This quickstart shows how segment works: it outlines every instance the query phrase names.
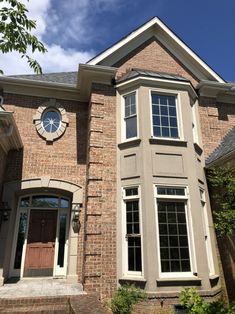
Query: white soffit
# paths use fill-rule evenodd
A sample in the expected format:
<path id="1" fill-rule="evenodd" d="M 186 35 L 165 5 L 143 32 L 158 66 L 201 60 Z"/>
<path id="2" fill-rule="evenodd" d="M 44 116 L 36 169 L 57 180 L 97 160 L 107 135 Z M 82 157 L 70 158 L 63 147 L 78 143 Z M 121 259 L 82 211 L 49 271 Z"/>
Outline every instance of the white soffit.
<path id="1" fill-rule="evenodd" d="M 101 65 L 112 66 L 126 55 L 138 47 L 151 37 L 155 36 L 177 59 L 183 64 L 200 80 L 205 80 L 205 79 L 219 82 L 224 83 L 225 81 L 214 71 L 200 58 L 177 36 L 159 19 L 159 18 L 155 17 L 152 19 L 106 50 L 89 61 L 88 60 L 87 64 L 92 65 Z"/>

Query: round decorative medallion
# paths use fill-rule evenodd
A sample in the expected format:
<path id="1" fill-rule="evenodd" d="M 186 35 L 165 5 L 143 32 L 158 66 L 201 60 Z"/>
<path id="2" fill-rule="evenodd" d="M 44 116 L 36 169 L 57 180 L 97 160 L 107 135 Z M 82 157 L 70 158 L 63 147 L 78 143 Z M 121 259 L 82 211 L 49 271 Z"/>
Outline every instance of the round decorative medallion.
<path id="1" fill-rule="evenodd" d="M 46 141 L 51 142 L 52 142 L 56 139 L 62 136 L 65 131 L 69 121 L 68 120 L 66 112 L 64 108 L 58 103 L 57 103 L 55 99 L 51 99 L 50 101 L 41 106 L 37 109 L 37 113 L 34 115 L 33 119 L 36 128 L 41 137 L 43 137 Z"/>

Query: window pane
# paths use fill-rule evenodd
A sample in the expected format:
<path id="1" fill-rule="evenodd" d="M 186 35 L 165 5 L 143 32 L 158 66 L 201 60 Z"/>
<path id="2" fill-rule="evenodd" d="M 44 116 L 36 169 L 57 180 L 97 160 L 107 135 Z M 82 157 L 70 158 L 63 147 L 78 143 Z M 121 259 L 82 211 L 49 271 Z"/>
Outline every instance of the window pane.
<path id="1" fill-rule="evenodd" d="M 131 94 L 133 95 L 129 95 L 124 97 L 125 101 L 125 118 L 129 117 L 131 115 L 136 114 L 136 107 L 135 98 L 135 94 Z"/>
<path id="2" fill-rule="evenodd" d="M 185 195 L 185 188 L 179 188 L 163 187 L 157 187 L 157 193 L 160 195 L 174 195 L 181 196 Z"/>
<path id="3" fill-rule="evenodd" d="M 152 113 L 153 131 L 153 135 L 157 137 L 163 137 L 178 138 L 178 127 L 176 107 L 175 97 L 174 96 L 170 96 L 158 95 L 152 94 Z"/>
<path id="4" fill-rule="evenodd" d="M 140 237 L 131 237 L 129 238 L 128 239 L 128 270 L 131 271 L 141 271 L 142 267 L 141 262 L 141 241 Z"/>
<path id="5" fill-rule="evenodd" d="M 181 272 L 190 271 L 189 249 L 188 242 L 188 238 L 186 220 L 185 207 L 185 203 L 180 201 L 179 202 L 171 201 L 167 200 L 167 202 L 162 201 L 158 201 L 158 221 L 159 227 L 160 245 L 161 267 L 162 272 Z M 181 189 L 167 188 L 161 187 L 163 188 L 158 188 L 158 192 L 166 195 L 169 192 L 174 195 L 178 193 L 182 193 Z"/>
<path id="6" fill-rule="evenodd" d="M 126 138 L 128 139 L 134 137 L 138 136 L 137 135 L 137 117 L 135 116 L 127 118 L 126 119 Z"/>
<path id="7" fill-rule="evenodd" d="M 138 195 L 138 188 L 126 188 L 125 191 L 125 195 L 127 196 L 131 196 Z"/>
<path id="8" fill-rule="evenodd" d="M 14 265 L 15 270 L 16 269 L 20 269 L 21 267 L 21 263 L 23 246 L 24 242 L 27 225 L 27 217 L 28 217 L 27 213 L 20 213 L 19 227 L 18 232 L 16 249 Z"/>
<path id="9" fill-rule="evenodd" d="M 52 196 L 46 196 L 43 195 L 39 196 L 33 196 L 32 199 L 32 206 L 35 207 L 40 207 L 55 208 L 59 207 L 59 201 L 58 197 Z"/>
<path id="10" fill-rule="evenodd" d="M 20 202 L 20 207 L 28 207 L 29 205 L 29 197 L 24 197 L 26 198 L 22 198 Z"/>
<path id="11" fill-rule="evenodd" d="M 58 258 L 57 265 L 61 267 L 65 266 L 64 265 L 64 252 L 65 248 L 66 234 L 66 224 L 67 214 L 65 213 L 61 213 L 59 219 L 59 241 Z"/>
<path id="12" fill-rule="evenodd" d="M 60 208 L 69 208 L 70 206 L 69 200 L 62 198 L 61 197 L 60 204 Z"/>

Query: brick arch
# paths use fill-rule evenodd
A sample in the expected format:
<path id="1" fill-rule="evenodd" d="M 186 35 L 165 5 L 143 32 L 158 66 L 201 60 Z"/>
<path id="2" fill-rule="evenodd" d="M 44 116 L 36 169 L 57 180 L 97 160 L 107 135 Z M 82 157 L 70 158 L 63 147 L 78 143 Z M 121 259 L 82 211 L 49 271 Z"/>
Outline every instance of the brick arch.
<path id="1" fill-rule="evenodd" d="M 38 188 L 36 189 L 50 188 L 63 190 L 72 193 L 72 203 L 81 204 L 82 204 L 83 194 L 83 188 L 80 186 L 76 184 L 63 180 L 55 179 L 45 176 L 43 177 L 28 179 L 24 179 L 20 181 L 16 181 L 5 183 L 4 187 L 3 200 L 6 201 L 13 207 L 16 205 L 11 203 L 12 202 L 16 193 L 22 191 L 29 189 L 33 189 Z"/>

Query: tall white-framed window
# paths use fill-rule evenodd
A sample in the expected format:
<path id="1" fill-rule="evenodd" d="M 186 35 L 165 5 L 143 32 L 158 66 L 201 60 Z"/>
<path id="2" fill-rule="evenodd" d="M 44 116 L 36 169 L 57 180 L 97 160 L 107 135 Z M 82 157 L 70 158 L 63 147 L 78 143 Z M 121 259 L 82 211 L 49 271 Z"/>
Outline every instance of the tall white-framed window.
<path id="1" fill-rule="evenodd" d="M 142 276 L 142 248 L 141 225 L 140 197 L 140 188 L 137 186 L 123 188 L 123 220 L 124 230 L 123 234 L 124 248 L 124 254 L 125 258 L 123 259 L 124 263 L 123 267 L 124 275 L 137 276 Z"/>
<path id="2" fill-rule="evenodd" d="M 214 269 L 214 265 L 212 251 L 211 240 L 210 236 L 209 223 L 207 209 L 206 205 L 205 192 L 204 190 L 200 188 L 200 196 L 202 213 L 203 229 L 205 242 L 207 257 L 208 266 L 209 270 L 209 274 L 212 275 L 215 273 Z"/>
<path id="3" fill-rule="evenodd" d="M 186 187 L 166 186 L 155 186 L 156 205 L 157 213 L 156 217 L 157 221 L 159 255 L 160 275 L 162 277 L 185 277 L 193 275 L 192 250 L 190 238 L 191 234 L 189 220 L 187 191 Z"/>
<path id="4" fill-rule="evenodd" d="M 123 96 L 123 119 L 124 125 L 123 136 L 122 136 L 124 140 L 129 140 L 135 138 L 137 138 L 138 134 L 137 117 L 137 91 L 131 93 Z"/>
<path id="5" fill-rule="evenodd" d="M 163 94 L 156 91 L 151 91 L 151 99 L 152 129 L 152 133 L 153 137 L 161 138 L 180 139 L 182 136 L 181 132 L 180 125 L 179 103 L 178 96 L 174 94 Z"/>

